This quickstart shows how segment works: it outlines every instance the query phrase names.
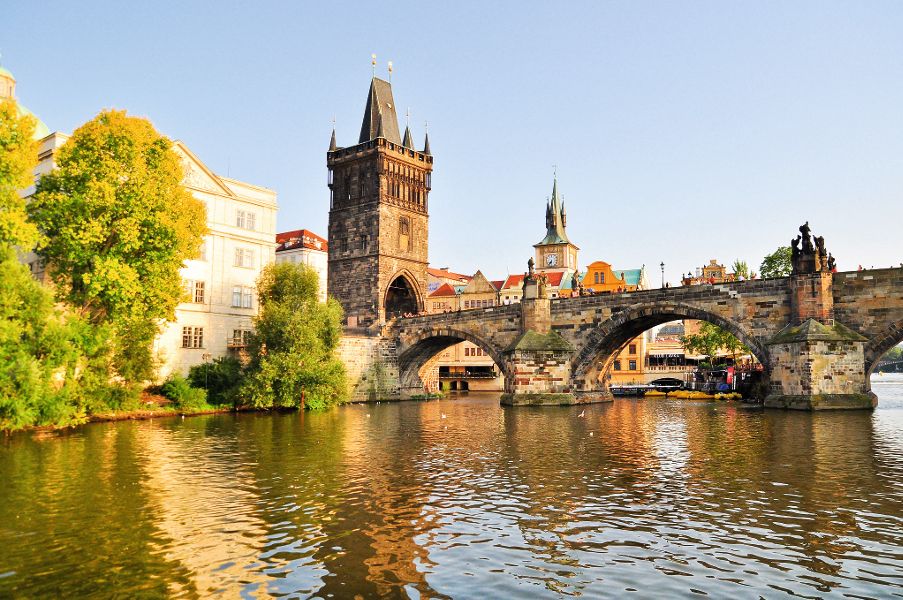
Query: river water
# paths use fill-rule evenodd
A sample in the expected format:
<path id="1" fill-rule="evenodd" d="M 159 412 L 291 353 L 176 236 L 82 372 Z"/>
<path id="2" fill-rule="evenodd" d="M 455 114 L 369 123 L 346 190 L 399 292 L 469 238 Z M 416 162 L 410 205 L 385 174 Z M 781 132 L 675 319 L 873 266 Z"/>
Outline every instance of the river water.
<path id="1" fill-rule="evenodd" d="M 448 598 L 709 596 L 739 598 L 903 596 L 903 375 L 882 375 L 872 381 L 881 403 L 875 412 L 816 414 L 764 410 L 731 403 L 630 399 L 582 408 L 501 408 L 495 395 L 438 401 L 346 406 L 324 414 L 226 415 L 87 425 L 67 432 L 15 434 L 0 443 L 0 597 L 377 597 Z"/>

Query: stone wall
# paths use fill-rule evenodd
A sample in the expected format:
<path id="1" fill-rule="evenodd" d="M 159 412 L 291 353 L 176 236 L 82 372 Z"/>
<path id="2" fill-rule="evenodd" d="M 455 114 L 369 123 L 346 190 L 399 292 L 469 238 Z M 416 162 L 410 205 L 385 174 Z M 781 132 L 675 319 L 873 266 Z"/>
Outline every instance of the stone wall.
<path id="1" fill-rule="evenodd" d="M 398 366 L 396 354 L 397 343 L 393 338 L 358 335 L 350 335 L 346 333 L 341 339 L 337 349 L 338 356 L 345 365 L 351 401 L 371 401 L 385 399 L 396 399 L 400 396 Z"/>
<path id="2" fill-rule="evenodd" d="M 869 339 L 865 349 L 865 358 L 867 369 L 871 370 L 882 355 L 903 340 L 903 268 L 867 270 L 834 274 L 834 319 Z"/>

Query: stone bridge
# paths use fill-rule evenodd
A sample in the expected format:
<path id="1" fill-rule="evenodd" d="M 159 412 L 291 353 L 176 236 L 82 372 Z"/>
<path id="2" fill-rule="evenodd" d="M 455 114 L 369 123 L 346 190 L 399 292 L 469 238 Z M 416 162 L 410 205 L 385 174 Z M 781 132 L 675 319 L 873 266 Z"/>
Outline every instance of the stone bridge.
<path id="1" fill-rule="evenodd" d="M 903 339 L 903 268 L 839 273 L 818 272 L 784 278 L 658 289 L 639 292 L 549 300 L 540 290 L 526 290 L 522 303 L 394 320 L 381 330 L 378 343 L 363 344 L 351 353 L 378 359 L 383 378 L 375 383 L 371 365 L 363 364 L 357 395 L 409 397 L 434 388 L 438 354 L 447 347 L 466 340 L 484 349 L 494 360 L 505 377 L 504 402 L 514 404 L 568 404 L 611 399 L 604 375 L 621 349 L 632 339 L 653 326 L 680 319 L 696 319 L 714 323 L 738 337 L 764 366 L 770 384 L 766 406 L 809 409 L 873 407 L 876 400 L 869 387 L 869 375 L 883 354 Z"/>

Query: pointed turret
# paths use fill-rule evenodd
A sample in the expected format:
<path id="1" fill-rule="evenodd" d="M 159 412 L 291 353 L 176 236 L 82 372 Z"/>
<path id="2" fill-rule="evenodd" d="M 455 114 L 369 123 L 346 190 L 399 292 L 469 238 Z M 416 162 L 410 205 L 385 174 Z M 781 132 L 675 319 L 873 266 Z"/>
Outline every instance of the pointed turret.
<path id="1" fill-rule="evenodd" d="M 547 232 L 546 237 L 539 244 L 547 244 L 570 243 L 565 232 L 566 218 L 557 188 L 557 176 L 553 182 L 553 188 L 551 201 L 547 205 L 547 216 L 546 220 Z"/>
<path id="2" fill-rule="evenodd" d="M 426 154 L 431 155 L 430 145 L 429 140 L 428 133 L 425 133 L 425 139 L 423 149 L 423 153 Z"/>
<path id="3" fill-rule="evenodd" d="M 403 146 L 412 150 L 415 149 L 411 133 L 409 126 L 406 126 L 403 141 Z"/>
<path id="4" fill-rule="evenodd" d="M 358 143 L 363 143 L 377 138 L 382 137 L 393 143 L 401 144 L 401 137 L 398 128 L 398 122 L 391 85 L 389 82 L 373 77 L 371 83 Z"/>
<path id="5" fill-rule="evenodd" d="M 336 135 L 335 130 L 333 127 L 329 149 L 330 152 L 335 151 L 337 150 Z"/>

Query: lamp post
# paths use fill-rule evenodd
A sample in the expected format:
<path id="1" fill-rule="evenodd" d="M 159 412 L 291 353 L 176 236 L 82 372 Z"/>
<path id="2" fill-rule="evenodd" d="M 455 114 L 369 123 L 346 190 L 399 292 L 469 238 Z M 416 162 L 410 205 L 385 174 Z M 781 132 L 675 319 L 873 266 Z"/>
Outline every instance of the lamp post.
<path id="1" fill-rule="evenodd" d="M 664 262 L 661 262 L 660 266 L 661 268 L 662 280 L 661 287 L 664 288 L 664 270 L 665 266 Z"/>

